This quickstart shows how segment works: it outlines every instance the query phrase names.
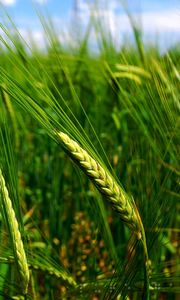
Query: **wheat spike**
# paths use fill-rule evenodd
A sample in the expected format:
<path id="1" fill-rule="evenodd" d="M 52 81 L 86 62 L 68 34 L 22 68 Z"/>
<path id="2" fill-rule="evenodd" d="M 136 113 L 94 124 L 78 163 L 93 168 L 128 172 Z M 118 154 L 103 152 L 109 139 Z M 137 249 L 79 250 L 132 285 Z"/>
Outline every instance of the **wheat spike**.
<path id="1" fill-rule="evenodd" d="M 95 160 L 76 142 L 73 140 L 66 134 L 62 132 L 57 132 L 56 134 L 69 155 L 83 170 L 89 177 L 93 182 L 101 194 L 105 195 L 109 201 L 110 201 L 114 208 L 119 214 L 121 219 L 125 222 L 130 229 L 137 234 L 138 239 L 142 239 L 143 234 L 144 230 L 138 211 L 134 203 L 130 201 L 129 197 L 110 174 Z"/>
<path id="2" fill-rule="evenodd" d="M 61 270 L 60 270 L 55 267 L 51 265 L 42 264 L 38 264 L 38 261 L 34 262 L 33 260 L 29 261 L 28 260 L 28 265 L 29 269 L 37 271 L 45 272 L 44 273 L 49 275 L 59 280 L 62 280 L 72 286 L 76 286 L 77 284 L 73 277 L 64 269 L 62 267 Z M 15 262 L 15 260 L 13 256 L 10 256 L 6 257 L 0 257 L 0 263 L 10 264 L 14 264 Z"/>
<path id="3" fill-rule="evenodd" d="M 33 263 L 29 264 L 29 266 L 31 269 L 39 271 L 43 271 L 45 273 L 49 274 L 49 275 L 54 277 L 60 280 L 62 280 L 72 286 L 76 286 L 77 285 L 73 277 L 64 270 L 58 271 L 60 270 L 58 270 L 52 266 L 40 266 L 36 264 L 32 264 Z"/>
<path id="4" fill-rule="evenodd" d="M 18 224 L 12 204 L 6 185 L 1 169 L 0 170 L 0 188 L 2 195 L 2 204 L 8 224 L 9 234 L 10 234 L 13 245 L 14 257 L 15 255 L 18 270 L 21 282 L 21 286 L 22 294 L 26 294 L 27 293 L 29 278 L 29 271 L 26 256 L 24 249 L 23 243 L 21 238 L 21 234 L 19 230 Z"/>

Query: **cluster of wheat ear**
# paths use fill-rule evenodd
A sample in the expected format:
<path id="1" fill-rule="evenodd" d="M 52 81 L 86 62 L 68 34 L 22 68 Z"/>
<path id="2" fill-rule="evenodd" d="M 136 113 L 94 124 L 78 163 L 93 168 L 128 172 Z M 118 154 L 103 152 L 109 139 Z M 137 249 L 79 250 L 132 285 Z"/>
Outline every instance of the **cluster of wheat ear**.
<path id="1" fill-rule="evenodd" d="M 144 231 L 141 219 L 137 209 L 134 202 L 130 200 L 130 198 L 120 186 L 109 172 L 104 169 L 101 164 L 91 157 L 78 143 L 73 140 L 66 134 L 62 132 L 56 132 L 56 134 L 61 143 L 70 157 L 79 165 L 92 181 L 100 192 L 101 194 L 105 195 L 110 202 L 113 206 L 115 210 L 119 213 L 120 217 L 127 225 L 133 232 L 137 234 L 138 239 L 142 239 L 144 235 Z"/>
<path id="2" fill-rule="evenodd" d="M 26 256 L 22 240 L 21 235 L 16 217 L 9 194 L 1 169 L 0 170 L 0 190 L 2 195 L 1 199 L 2 199 L 1 205 L 7 222 L 9 233 L 12 243 L 15 259 L 16 264 L 20 279 L 20 286 L 22 293 L 22 294 L 26 294 L 28 289 L 29 277 L 29 270 Z"/>

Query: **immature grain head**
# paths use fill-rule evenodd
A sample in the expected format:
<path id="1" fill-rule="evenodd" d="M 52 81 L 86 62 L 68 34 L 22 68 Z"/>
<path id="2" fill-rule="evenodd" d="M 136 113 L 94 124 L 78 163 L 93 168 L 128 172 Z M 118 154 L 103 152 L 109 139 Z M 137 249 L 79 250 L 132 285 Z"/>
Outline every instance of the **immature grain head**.
<path id="1" fill-rule="evenodd" d="M 100 165 L 100 163 L 93 159 L 78 143 L 73 140 L 66 134 L 62 132 L 58 132 L 57 135 L 62 144 L 66 151 L 73 160 L 79 165 L 92 181 L 100 192 L 102 194 L 106 196 L 113 206 L 115 210 L 119 213 L 120 217 L 127 225 L 131 230 L 137 234 L 138 239 L 142 239 L 143 227 L 142 223 L 137 209 L 135 205 L 130 199 L 123 189 L 119 186 L 115 179 Z"/>
<path id="2" fill-rule="evenodd" d="M 29 264 L 29 268 L 34 269 L 32 270 L 42 271 L 55 278 L 63 281 L 70 285 L 75 287 L 77 285 L 73 277 L 68 273 L 64 270 L 58 270 L 52 266 L 44 266 L 36 264 Z"/>
<path id="3" fill-rule="evenodd" d="M 0 170 L 0 190 L 2 194 L 2 204 L 6 218 L 8 223 L 8 227 L 9 233 L 11 237 L 12 244 L 15 258 L 16 258 L 16 262 L 21 282 L 21 288 L 22 294 L 26 294 L 27 293 L 29 278 L 29 271 L 25 252 L 19 229 L 18 224 L 12 204 L 5 182 L 1 169 Z"/>

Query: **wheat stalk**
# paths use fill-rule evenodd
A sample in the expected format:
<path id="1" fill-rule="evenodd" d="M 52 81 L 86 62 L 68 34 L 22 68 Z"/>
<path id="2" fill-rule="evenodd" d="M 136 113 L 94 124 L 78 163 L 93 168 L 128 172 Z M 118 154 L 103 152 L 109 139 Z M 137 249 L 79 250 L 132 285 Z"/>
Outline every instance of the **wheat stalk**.
<path id="1" fill-rule="evenodd" d="M 69 155 L 83 170 L 93 182 L 101 194 L 105 195 L 111 203 L 116 211 L 119 213 L 121 220 L 125 222 L 130 229 L 137 234 L 138 239 L 142 238 L 144 230 L 143 227 L 142 222 L 137 209 L 134 202 L 130 201 L 129 196 L 125 192 L 118 184 L 114 178 L 94 159 L 76 142 L 73 140 L 66 134 L 62 132 L 57 132 L 56 134 Z"/>
<path id="2" fill-rule="evenodd" d="M 16 261 L 17 267 L 19 274 L 21 282 L 21 288 L 22 294 L 26 294 L 27 293 L 29 278 L 29 271 L 26 256 L 24 249 L 23 243 L 21 237 L 21 235 L 16 217 L 9 194 L 1 169 L 0 170 L 0 188 L 2 195 L 2 204 L 7 222 L 9 233 L 11 237 L 14 254 Z"/>

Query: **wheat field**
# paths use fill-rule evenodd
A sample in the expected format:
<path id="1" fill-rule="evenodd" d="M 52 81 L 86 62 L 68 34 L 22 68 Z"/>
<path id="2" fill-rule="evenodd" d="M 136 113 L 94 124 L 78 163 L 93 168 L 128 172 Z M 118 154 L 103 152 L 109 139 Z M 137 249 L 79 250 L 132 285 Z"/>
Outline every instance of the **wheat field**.
<path id="1" fill-rule="evenodd" d="M 163 54 L 155 47 L 145 47 L 141 34 L 132 22 L 135 41 L 118 49 L 114 46 L 110 37 L 103 32 L 103 26 L 97 26 L 92 19 L 91 24 L 99 39 L 99 51 L 93 54 L 89 48 L 89 37 L 87 32 L 81 42 L 72 49 L 71 45 L 65 47 L 60 43 L 51 23 L 42 19 L 46 37 L 49 42 L 45 52 L 25 42 L 17 30 L 11 18 L 8 20 L 15 31 L 10 31 L 6 25 L 1 24 L 2 35 L 0 42 L 0 299 L 49 300 L 59 299 L 90 300 L 110 299 L 147 300 L 177 300 L 180 296 L 180 253 L 179 156 L 179 87 L 180 52 L 178 46 L 173 47 Z"/>

